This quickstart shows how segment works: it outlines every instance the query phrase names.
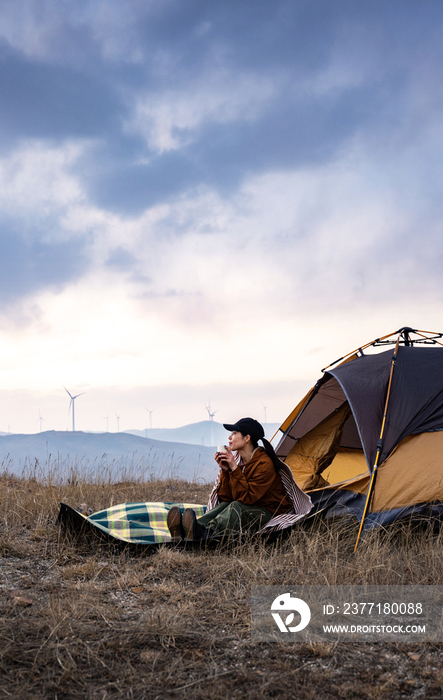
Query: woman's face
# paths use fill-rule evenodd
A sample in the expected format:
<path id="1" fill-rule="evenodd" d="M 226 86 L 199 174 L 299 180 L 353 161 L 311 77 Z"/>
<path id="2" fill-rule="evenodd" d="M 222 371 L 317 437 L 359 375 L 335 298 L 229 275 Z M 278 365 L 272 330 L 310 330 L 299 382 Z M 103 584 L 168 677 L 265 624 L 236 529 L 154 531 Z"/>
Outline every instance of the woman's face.
<path id="1" fill-rule="evenodd" d="M 246 444 L 250 442 L 250 436 L 243 436 L 241 432 L 233 431 L 229 437 L 229 446 L 232 451 L 241 450 Z"/>

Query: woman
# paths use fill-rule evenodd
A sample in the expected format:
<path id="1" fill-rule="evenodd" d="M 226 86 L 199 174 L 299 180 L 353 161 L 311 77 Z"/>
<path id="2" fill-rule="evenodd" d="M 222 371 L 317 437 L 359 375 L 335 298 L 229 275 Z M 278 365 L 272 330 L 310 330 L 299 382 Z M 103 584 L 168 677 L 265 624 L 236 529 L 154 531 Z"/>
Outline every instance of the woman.
<path id="1" fill-rule="evenodd" d="M 284 488 L 279 472 L 282 465 L 269 442 L 264 437 L 264 430 L 259 422 L 251 418 L 244 418 L 233 424 L 224 424 L 224 428 L 231 431 L 229 438 L 229 448 L 224 452 L 216 452 L 215 459 L 220 467 L 219 479 L 212 494 L 211 507 L 204 515 L 197 518 L 193 509 L 186 509 L 182 516 L 179 508 L 173 508 L 169 511 L 167 521 L 172 540 L 177 541 L 184 539 L 189 541 L 204 540 L 244 531 L 255 532 L 262 528 L 277 515 L 294 512 L 294 499 L 289 498 L 287 484 Z M 303 515 L 310 510 L 310 498 L 299 492 L 307 501 Z M 257 445 L 260 439 L 265 447 Z M 292 480 L 294 489 L 298 488 Z"/>

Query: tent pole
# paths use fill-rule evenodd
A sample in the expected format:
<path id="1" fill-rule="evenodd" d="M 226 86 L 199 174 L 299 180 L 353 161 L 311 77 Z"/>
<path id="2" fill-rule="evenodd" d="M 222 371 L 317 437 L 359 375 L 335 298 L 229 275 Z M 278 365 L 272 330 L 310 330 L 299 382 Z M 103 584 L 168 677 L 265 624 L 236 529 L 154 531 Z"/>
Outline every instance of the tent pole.
<path id="1" fill-rule="evenodd" d="M 396 333 L 389 333 L 359 347 L 333 362 L 321 370 L 323 372 L 327 371 L 331 367 L 344 360 L 356 353 L 365 349 L 375 344 L 376 342 L 385 340 Z M 429 337 L 425 334 L 431 334 L 438 337 L 443 337 L 441 333 L 411 329 L 410 330 L 414 333 L 426 339 Z M 437 344 L 443 345 L 443 343 L 434 338 L 431 339 Z"/>
<path id="2" fill-rule="evenodd" d="M 424 335 L 425 331 L 415 331 L 416 334 L 426 339 L 428 339 L 426 335 Z M 437 344 L 443 345 L 443 343 L 440 342 L 435 338 L 430 339 Z M 433 334 L 436 335 L 438 334 Z M 438 335 L 440 335 L 439 333 Z"/>
<path id="3" fill-rule="evenodd" d="M 341 361 L 346 359 L 356 353 L 369 347 L 373 345 L 378 341 L 381 341 L 395 334 L 393 333 L 389 333 L 363 345 L 348 353 L 342 357 L 335 361 L 331 363 L 326 367 L 321 370 L 323 372 L 327 371 L 331 367 Z"/>
<path id="4" fill-rule="evenodd" d="M 438 336 L 438 337 L 442 337 L 442 333 L 440 333 L 436 331 L 430 331 L 418 330 L 414 330 L 414 332 L 418 334 L 419 333 L 426 334 L 426 333 Z"/>
<path id="5" fill-rule="evenodd" d="M 386 420 L 387 410 L 390 396 L 393 374 L 395 364 L 399 347 L 400 336 L 399 334 L 396 344 L 393 356 L 392 355 L 390 374 L 386 399 L 379 440 L 378 439 L 377 450 L 372 474 L 367 494 L 365 506 L 354 550 L 354 554 L 356 552 L 367 512 L 374 487 L 376 475 L 378 467 L 378 463 L 382 447 L 382 442 Z"/>

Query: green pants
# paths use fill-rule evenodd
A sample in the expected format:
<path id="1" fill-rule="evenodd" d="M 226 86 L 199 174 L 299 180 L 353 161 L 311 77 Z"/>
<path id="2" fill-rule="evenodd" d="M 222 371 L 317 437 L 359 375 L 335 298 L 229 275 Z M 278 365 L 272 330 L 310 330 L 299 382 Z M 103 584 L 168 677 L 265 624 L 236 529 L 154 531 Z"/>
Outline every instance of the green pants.
<path id="1" fill-rule="evenodd" d="M 215 535 L 228 534 L 237 534 L 243 532 L 256 532 L 262 528 L 273 516 L 267 509 L 251 505 L 246 505 L 239 501 L 234 501 L 230 502 L 223 502 L 200 517 L 198 518 L 198 522 L 207 529 L 210 529 Z"/>

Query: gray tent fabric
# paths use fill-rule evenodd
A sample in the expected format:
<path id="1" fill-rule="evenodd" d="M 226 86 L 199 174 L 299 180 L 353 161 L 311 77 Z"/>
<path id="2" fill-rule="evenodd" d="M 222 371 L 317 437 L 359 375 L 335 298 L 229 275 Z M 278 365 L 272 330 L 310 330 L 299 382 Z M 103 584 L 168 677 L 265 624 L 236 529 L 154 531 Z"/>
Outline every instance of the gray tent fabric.
<path id="1" fill-rule="evenodd" d="M 391 365 L 392 351 L 386 351 L 376 355 L 365 355 L 329 371 L 331 375 L 335 377 L 340 384 L 352 409 L 369 469 L 373 469 L 382 421 Z"/>
<path id="2" fill-rule="evenodd" d="M 427 432 L 435 430 L 443 430 L 443 348 L 426 348 L 400 347 L 393 375 L 392 392 L 393 405 L 392 410 L 388 408 L 388 417 L 381 459 L 385 459 L 395 446 L 407 435 L 422 432 Z"/>
<path id="3" fill-rule="evenodd" d="M 382 449 L 379 462 L 381 464 L 403 438 L 410 434 L 435 430 L 443 430 L 443 348 L 423 348 L 400 346 L 396 357 Z M 350 362 L 329 370 L 328 374 L 334 376 L 340 384 L 352 408 L 369 469 L 373 469 L 381 428 L 393 353 L 392 349 L 375 355 L 365 355 Z"/>

